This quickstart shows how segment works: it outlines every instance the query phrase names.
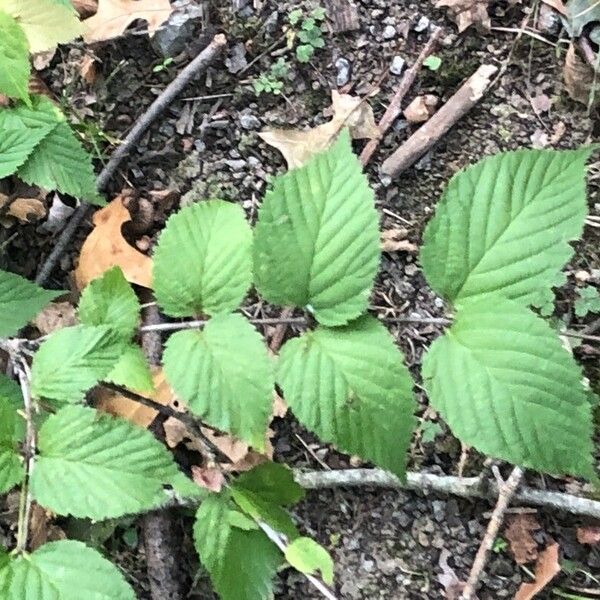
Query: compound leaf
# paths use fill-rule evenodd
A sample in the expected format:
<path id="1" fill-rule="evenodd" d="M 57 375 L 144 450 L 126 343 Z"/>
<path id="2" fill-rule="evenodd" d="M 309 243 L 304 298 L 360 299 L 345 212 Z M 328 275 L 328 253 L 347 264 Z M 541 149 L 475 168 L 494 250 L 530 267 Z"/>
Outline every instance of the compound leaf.
<path id="1" fill-rule="evenodd" d="M 239 314 L 217 315 L 209 321 L 202 331 L 180 331 L 171 336 L 166 345 L 163 359 L 166 378 L 177 395 L 188 403 L 191 411 L 209 425 L 233 434 L 259 450 L 263 449 L 267 424 L 272 411 L 273 375 L 272 365 L 262 338 L 254 328 Z"/>
<path id="2" fill-rule="evenodd" d="M 425 274 L 431 286 L 450 301 L 459 301 L 492 293 L 496 293 L 525 305 L 543 306 L 552 297 L 551 286 L 562 283 L 561 270 L 574 251 L 568 242 L 577 239 L 581 234 L 586 213 L 585 163 L 593 149 L 588 146 L 574 151 L 530 150 L 502 153 L 484 160 L 455 175 L 450 182 L 432 220 L 426 228 L 421 258 Z"/>
<path id="3" fill-rule="evenodd" d="M 83 397 L 85 392 L 106 376 L 114 368 L 124 351 L 126 344 L 116 331 L 105 326 L 92 326 L 81 325 L 57 330 L 41 345 L 33 360 L 31 390 L 34 396 L 74 403 L 79 402 Z"/>
<path id="4" fill-rule="evenodd" d="M 0 93 L 15 98 L 21 99 L 28 103 L 29 101 L 28 84 L 30 72 L 29 53 L 29 47 L 25 33 L 13 17 L 0 10 Z"/>
<path id="5" fill-rule="evenodd" d="M 41 186 L 49 190 L 57 190 L 96 204 L 104 203 L 97 193 L 94 172 L 90 157 L 74 134 L 60 110 L 47 98 L 34 95 L 31 108 L 22 104 L 0 112 L 0 128 L 34 130 L 40 128 L 51 129 L 36 145 L 25 161 L 17 170 L 17 175 L 28 184 Z"/>
<path id="6" fill-rule="evenodd" d="M 72 540 L 63 540 L 45 544 L 31 554 L 19 556 L 13 559 L 0 560 L 0 596 L 5 600 L 80 600 L 84 598 L 98 600 L 135 600 L 134 592 L 117 567 L 107 560 L 95 550 L 78 541 Z"/>
<path id="7" fill-rule="evenodd" d="M 197 512 L 194 528 L 194 540 L 201 562 L 208 572 L 214 587 L 222 600 L 268 600 L 273 597 L 272 580 L 283 561 L 281 553 L 262 531 L 236 527 L 231 523 L 236 521 L 230 514 L 237 512 L 234 508 L 226 494 L 217 495 L 213 494 L 203 501 Z"/>
<path id="8" fill-rule="evenodd" d="M 583 387 L 581 370 L 548 325 L 529 310 L 513 302 L 498 298 L 467 301 L 461 304 L 455 322 L 445 335 L 434 342 L 423 361 L 423 378 L 432 405 L 442 416 L 459 439 L 486 454 L 523 466 L 550 473 L 579 475 L 595 478 L 592 463 L 592 415 L 588 393 Z"/>
<path id="9" fill-rule="evenodd" d="M 329 585 L 333 585 L 334 571 L 334 564 L 332 558 L 325 548 L 313 540 L 307 537 L 301 537 L 292 541 L 286 548 L 285 553 L 285 557 L 292 567 L 305 574 L 314 574 L 318 571 L 320 571 L 324 582 Z"/>
<path id="10" fill-rule="evenodd" d="M 58 44 L 68 42 L 82 34 L 83 28 L 72 5 L 52 0 L 0 0 L 0 10 L 9 14 L 16 20 L 23 30 L 29 43 L 30 50 L 33 54 L 51 49 Z"/>
<path id="11" fill-rule="evenodd" d="M 405 456 L 415 422 L 414 411 L 416 407 L 412 392 L 412 378 L 403 363 L 403 357 L 385 328 L 375 318 L 364 316 L 344 328 L 334 329 L 320 328 L 287 342 L 281 352 L 276 378 L 283 390 L 285 399 L 298 419 L 323 440 L 334 444 L 344 451 L 368 459 L 402 477 L 405 473 Z"/>
<path id="12" fill-rule="evenodd" d="M 343 132 L 329 150 L 315 156 L 303 167 L 291 171 L 275 180 L 273 189 L 267 193 L 260 209 L 255 231 L 254 252 L 255 283 L 260 293 L 270 302 L 304 307 L 315 315 L 318 321 L 326 325 L 341 325 L 357 317 L 365 311 L 380 257 L 377 213 L 374 206 L 374 197 L 357 159 L 352 150 L 348 133 Z"/>
<path id="13" fill-rule="evenodd" d="M 157 497 L 162 488 L 178 475 L 178 470 L 168 451 L 148 430 L 137 427 L 125 420 L 100 413 L 94 409 L 80 406 L 67 406 L 46 420 L 39 433 L 39 454 L 31 479 L 31 490 L 34 498 L 43 506 L 59 514 L 98 520 L 117 517 L 146 510 L 156 505 Z"/>
<path id="14" fill-rule="evenodd" d="M 138 299 L 130 284 L 128 283 L 119 267 L 113 267 L 105 272 L 102 276 L 92 281 L 82 292 L 79 305 L 79 318 L 82 323 L 88 325 L 105 325 L 115 330 L 126 339 L 130 338 L 138 327 L 140 306 Z"/>
<path id="15" fill-rule="evenodd" d="M 250 286 L 252 278 L 251 261 L 252 233 L 240 206 L 223 201 L 213 200 L 192 205 L 184 208 L 170 218 L 161 234 L 154 253 L 153 274 L 154 287 L 157 300 L 164 312 L 175 317 L 229 312 L 237 308 Z"/>
<path id="16" fill-rule="evenodd" d="M 5 271 L 0 270 L 0 337 L 6 337 L 14 334 L 30 320 L 48 303 L 64 292 L 44 290 L 28 280 L 18 275 Z"/>

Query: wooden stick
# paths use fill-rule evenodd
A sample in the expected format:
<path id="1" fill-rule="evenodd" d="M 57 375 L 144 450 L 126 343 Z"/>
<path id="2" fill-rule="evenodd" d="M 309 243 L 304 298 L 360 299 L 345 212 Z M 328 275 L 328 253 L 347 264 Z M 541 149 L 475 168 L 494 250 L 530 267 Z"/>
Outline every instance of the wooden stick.
<path id="1" fill-rule="evenodd" d="M 436 28 L 414 63 L 404 74 L 396 91 L 391 101 L 378 126 L 379 131 L 377 137 L 369 141 L 361 153 L 360 160 L 363 166 L 367 165 L 380 143 L 386 133 L 401 113 L 402 109 L 401 105 L 405 96 L 413 84 L 426 58 L 430 56 L 435 49 L 438 41 L 442 34 L 442 28 Z"/>
<path id="2" fill-rule="evenodd" d="M 397 177 L 411 166 L 448 132 L 451 127 L 477 104 L 489 87 L 491 78 L 497 71 L 497 67 L 490 65 L 481 65 L 477 70 L 438 111 L 391 155 L 385 160 L 382 166 L 382 172 L 393 178 Z"/>

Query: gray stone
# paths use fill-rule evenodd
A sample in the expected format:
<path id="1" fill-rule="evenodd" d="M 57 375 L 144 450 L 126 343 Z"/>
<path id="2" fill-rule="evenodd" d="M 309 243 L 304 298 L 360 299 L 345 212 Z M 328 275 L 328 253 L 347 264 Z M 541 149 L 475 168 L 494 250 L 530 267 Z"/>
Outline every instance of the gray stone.
<path id="1" fill-rule="evenodd" d="M 341 57 L 336 60 L 335 65 L 337 70 L 336 81 L 337 86 L 341 87 L 347 84 L 350 80 L 352 67 L 350 62 L 345 58 Z"/>
<path id="2" fill-rule="evenodd" d="M 246 161 L 242 159 L 238 159 L 236 160 L 225 160 L 224 162 L 232 171 L 237 172 L 243 170 L 246 164 Z"/>
<path id="3" fill-rule="evenodd" d="M 383 33 L 383 38 L 387 40 L 390 40 L 396 37 L 397 33 L 397 31 L 395 27 L 391 25 L 388 25 L 384 28 Z"/>
<path id="4" fill-rule="evenodd" d="M 234 45 L 231 49 L 225 61 L 225 65 L 230 73 L 235 74 L 243 70 L 247 66 L 248 62 L 246 58 L 246 52 L 245 45 L 241 42 Z"/>
<path id="5" fill-rule="evenodd" d="M 430 22 L 429 18 L 423 15 L 419 19 L 415 25 L 413 26 L 413 30 L 420 33 L 425 31 L 429 28 Z"/>
<path id="6" fill-rule="evenodd" d="M 248 130 L 256 130 L 261 127 L 261 123 L 259 119 L 255 116 L 251 114 L 245 113 L 240 113 L 239 122 L 242 128 Z"/>
<path id="7" fill-rule="evenodd" d="M 151 39 L 151 44 L 154 50 L 160 55 L 164 57 L 173 57 L 181 53 L 193 39 L 197 22 L 205 17 L 205 12 L 203 6 L 189 0 L 177 0 L 171 4 L 175 9 L 166 22 L 159 28 Z"/>
<path id="8" fill-rule="evenodd" d="M 390 72 L 395 75 L 401 75 L 403 71 L 406 64 L 406 60 L 399 55 L 395 55 L 393 59 L 390 68 Z"/>

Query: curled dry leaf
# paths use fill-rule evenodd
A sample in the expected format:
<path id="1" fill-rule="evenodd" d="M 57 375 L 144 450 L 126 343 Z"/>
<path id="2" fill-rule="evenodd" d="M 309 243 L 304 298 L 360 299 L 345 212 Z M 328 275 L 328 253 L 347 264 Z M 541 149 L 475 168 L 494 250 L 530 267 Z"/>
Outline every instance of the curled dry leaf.
<path id="1" fill-rule="evenodd" d="M 95 61 L 93 57 L 89 55 L 85 55 L 82 60 L 79 67 L 80 74 L 83 80 L 89 85 L 94 85 L 97 79 L 97 72 L 96 65 Z"/>
<path id="2" fill-rule="evenodd" d="M 108 269 L 114 266 L 119 266 L 122 270 L 125 277 L 129 282 L 148 288 L 152 288 L 152 262 L 151 258 L 133 248 L 124 238 L 121 231 L 122 225 L 131 220 L 130 214 L 123 204 L 123 196 L 118 196 L 105 207 L 97 211 L 93 218 L 94 228 L 82 246 L 78 265 L 74 274 L 77 287 L 81 289 L 92 280 L 100 276 Z"/>
<path id="3" fill-rule="evenodd" d="M 537 542 L 533 538 L 532 534 L 540 529 L 540 525 L 535 516 L 535 515 L 527 513 L 518 513 L 510 516 L 507 527 L 505 532 L 505 536 L 509 543 L 511 551 L 515 559 L 518 564 L 524 564 L 536 560 L 538 556 Z"/>
<path id="4" fill-rule="evenodd" d="M 168 19 L 174 9 L 170 4 L 169 0 L 99 0 L 97 12 L 91 17 L 83 21 L 85 28 L 83 39 L 88 43 L 106 40 L 122 35 L 132 22 L 139 19 L 146 21 L 150 36 Z"/>
<path id="5" fill-rule="evenodd" d="M 579 543 L 584 544 L 591 545 L 595 545 L 600 544 L 600 526 L 588 526 L 584 527 L 577 527 L 577 539 Z"/>
<path id="6" fill-rule="evenodd" d="M 46 215 L 46 207 L 42 200 L 44 194 L 40 192 L 39 197 L 22 197 L 11 200 L 9 196 L 0 193 L 0 209 L 1 221 L 3 225 L 8 226 L 14 222 L 10 219 L 5 217 L 13 217 L 23 223 L 35 222 Z"/>
<path id="7" fill-rule="evenodd" d="M 535 568 L 535 581 L 531 583 L 523 583 L 520 587 L 515 596 L 515 600 L 530 600 L 538 595 L 561 570 L 558 560 L 559 558 L 559 545 L 554 543 L 541 552 L 538 557 Z"/>
<path id="8" fill-rule="evenodd" d="M 460 33 L 472 25 L 482 30 L 489 31 L 491 26 L 491 21 L 488 12 L 488 8 L 489 0 L 438 0 L 435 5 L 438 8 L 444 7 L 448 8 L 450 15 L 457 25 Z"/>
<path id="9" fill-rule="evenodd" d="M 566 90 L 572 99 L 585 105 L 596 104 L 600 101 L 600 77 L 594 77 L 594 69 L 578 55 L 574 44 L 571 42 L 566 55 L 563 70 L 563 76 Z"/>
<path id="10" fill-rule="evenodd" d="M 407 239 L 408 231 L 404 228 L 396 228 L 387 230 L 381 232 L 381 250 L 384 252 L 388 252 L 403 251 L 411 253 L 415 253 L 418 251 L 418 247 Z"/>
<path id="11" fill-rule="evenodd" d="M 284 130 L 278 129 L 261 131 L 258 135 L 268 144 L 278 149 L 283 155 L 290 169 L 300 167 L 313 155 L 324 150 L 330 145 L 341 130 L 348 126 L 353 139 L 374 139 L 378 134 L 378 129 L 374 117 L 372 109 L 366 100 L 346 94 L 339 94 L 336 90 L 332 90 L 332 105 L 328 112 L 333 116 L 329 122 L 307 130 Z"/>
<path id="12" fill-rule="evenodd" d="M 403 112 L 404 115 L 407 120 L 412 123 L 418 123 L 427 121 L 433 114 L 438 103 L 438 98 L 430 94 L 415 97 Z"/>
<path id="13" fill-rule="evenodd" d="M 32 323 L 38 329 L 42 335 L 47 335 L 62 328 L 76 325 L 78 321 L 75 308 L 70 302 L 53 302 L 45 307 L 35 318 Z"/>

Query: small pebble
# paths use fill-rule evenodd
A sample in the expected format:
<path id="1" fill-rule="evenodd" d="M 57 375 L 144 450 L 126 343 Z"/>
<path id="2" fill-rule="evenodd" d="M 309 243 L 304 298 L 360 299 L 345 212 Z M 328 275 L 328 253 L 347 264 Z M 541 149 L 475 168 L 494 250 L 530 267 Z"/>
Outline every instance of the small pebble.
<path id="1" fill-rule="evenodd" d="M 396 28 L 392 25 L 388 25 L 384 28 L 383 33 L 383 38 L 387 40 L 389 40 L 395 38 L 397 34 Z"/>
<path id="2" fill-rule="evenodd" d="M 336 81 L 337 86 L 341 87 L 345 85 L 349 82 L 351 75 L 351 63 L 345 58 L 341 57 L 336 60 L 335 65 L 337 70 Z"/>
<path id="3" fill-rule="evenodd" d="M 424 31 L 428 29 L 430 24 L 430 20 L 425 15 L 421 16 L 417 22 L 413 27 L 414 31 L 419 33 Z"/>
<path id="4" fill-rule="evenodd" d="M 250 130 L 256 130 L 261 127 L 261 123 L 259 119 L 255 116 L 250 114 L 240 114 L 239 119 L 240 124 L 243 129 Z"/>
<path id="5" fill-rule="evenodd" d="M 401 56 L 397 55 L 393 58 L 390 68 L 390 72 L 395 75 L 401 75 L 404 69 L 406 62 Z"/>

